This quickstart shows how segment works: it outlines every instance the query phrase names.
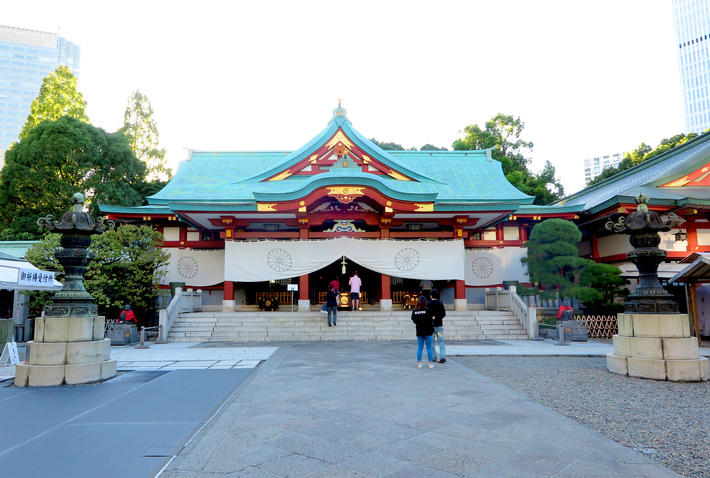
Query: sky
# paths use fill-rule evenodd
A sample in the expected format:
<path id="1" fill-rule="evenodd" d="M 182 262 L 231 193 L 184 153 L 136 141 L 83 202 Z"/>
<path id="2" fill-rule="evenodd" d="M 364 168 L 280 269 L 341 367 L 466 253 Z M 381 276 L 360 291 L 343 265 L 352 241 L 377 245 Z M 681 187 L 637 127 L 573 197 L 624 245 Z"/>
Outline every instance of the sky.
<path id="1" fill-rule="evenodd" d="M 642 142 L 654 147 L 664 138 L 684 132 L 671 0 L 596 0 L 590 3 L 565 0 L 369 1 L 241 1 L 125 0 L 121 2 L 35 0 L 2 3 L 0 24 L 55 33 L 81 46 L 81 67 L 78 88 L 84 95 L 91 124 L 112 132 L 121 127 L 128 98 L 137 89 L 151 100 L 162 144 L 172 167 L 188 157 L 186 149 L 250 151 L 297 149 L 325 128 L 340 98 L 355 129 L 368 138 L 419 148 L 428 143 L 449 148 L 467 125 L 483 124 L 499 112 L 521 118 L 525 126 L 521 139 L 533 142 L 530 169 L 538 173 L 549 159 L 568 195 L 584 187 L 583 159 L 635 149 Z"/>

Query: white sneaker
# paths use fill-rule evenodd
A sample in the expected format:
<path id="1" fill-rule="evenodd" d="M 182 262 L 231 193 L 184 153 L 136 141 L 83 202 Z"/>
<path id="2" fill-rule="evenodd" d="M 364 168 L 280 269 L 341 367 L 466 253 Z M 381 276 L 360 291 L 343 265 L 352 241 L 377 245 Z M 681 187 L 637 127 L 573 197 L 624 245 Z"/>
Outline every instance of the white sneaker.
<path id="1" fill-rule="evenodd" d="M 433 363 L 430 363 L 429 366 L 430 369 L 434 368 L 434 367 Z"/>
<path id="2" fill-rule="evenodd" d="M 327 315 L 327 311 L 323 310 L 320 311 L 320 312 Z"/>

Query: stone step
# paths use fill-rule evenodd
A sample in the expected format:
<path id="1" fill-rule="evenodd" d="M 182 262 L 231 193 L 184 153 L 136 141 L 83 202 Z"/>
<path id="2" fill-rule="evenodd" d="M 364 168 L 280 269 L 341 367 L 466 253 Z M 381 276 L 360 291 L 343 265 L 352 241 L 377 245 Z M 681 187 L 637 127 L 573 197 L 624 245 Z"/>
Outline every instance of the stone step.
<path id="1" fill-rule="evenodd" d="M 180 315 L 169 334 L 168 340 L 175 342 L 206 342 L 229 341 L 234 342 L 348 340 L 413 340 L 414 327 L 411 320 L 411 311 L 382 311 L 378 310 L 352 311 L 338 311 L 338 327 L 327 327 L 327 317 L 318 310 L 307 312 L 259 311 L 254 310 L 230 313 L 218 312 L 204 312 Z M 445 336 L 447 340 L 516 339 L 527 339 L 525 331 L 509 311 L 447 311 L 445 322 Z"/>

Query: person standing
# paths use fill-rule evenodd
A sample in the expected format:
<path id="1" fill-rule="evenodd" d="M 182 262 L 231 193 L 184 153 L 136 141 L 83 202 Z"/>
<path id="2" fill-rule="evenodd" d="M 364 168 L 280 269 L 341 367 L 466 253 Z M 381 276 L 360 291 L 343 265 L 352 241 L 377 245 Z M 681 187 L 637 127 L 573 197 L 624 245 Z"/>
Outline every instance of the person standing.
<path id="1" fill-rule="evenodd" d="M 417 354 L 418 368 L 422 368 L 422 353 L 424 344 L 426 344 L 427 354 L 429 362 L 429 368 L 433 368 L 433 357 L 432 346 L 433 340 L 432 338 L 434 331 L 431 311 L 426 307 L 427 301 L 424 296 L 420 296 L 416 306 L 412 313 L 411 319 L 416 324 L 416 334 L 418 343 Z"/>
<path id="2" fill-rule="evenodd" d="M 432 343 L 435 338 L 439 346 L 439 358 L 438 363 L 446 363 L 446 354 L 444 340 L 444 334 L 443 319 L 446 315 L 444 304 L 440 300 L 440 295 L 438 289 L 431 289 L 431 300 L 427 303 L 427 307 L 431 311 L 433 318 L 434 335 L 433 336 Z M 436 350 L 433 346 L 433 361 L 437 362 L 437 355 Z"/>
<path id="3" fill-rule="evenodd" d="M 328 285 L 328 290 L 326 294 L 326 301 L 325 301 L 327 308 L 328 326 L 331 327 L 331 316 L 332 318 L 332 325 L 337 327 L 337 297 L 334 290 L 332 285 Z"/>
<path id="4" fill-rule="evenodd" d="M 360 303 L 360 295 L 362 282 L 358 275 L 357 271 L 355 271 L 353 276 L 350 278 L 349 283 L 351 290 L 351 299 L 353 306 L 352 310 L 355 311 L 359 309 Z"/>

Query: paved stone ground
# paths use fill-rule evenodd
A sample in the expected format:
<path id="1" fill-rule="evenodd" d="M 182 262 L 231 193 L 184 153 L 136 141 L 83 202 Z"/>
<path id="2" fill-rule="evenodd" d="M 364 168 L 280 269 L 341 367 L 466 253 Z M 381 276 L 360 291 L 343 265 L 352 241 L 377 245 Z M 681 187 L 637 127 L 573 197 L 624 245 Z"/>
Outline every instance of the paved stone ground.
<path id="1" fill-rule="evenodd" d="M 516 392 L 454 361 L 428 369 L 417 369 L 414 341 L 390 342 L 369 341 L 296 344 L 279 348 L 250 378 L 216 418 L 193 439 L 162 472 L 162 478 L 267 477 L 496 477 L 534 478 L 551 477 L 655 478 L 680 476 L 636 452 L 602 436 Z"/>

